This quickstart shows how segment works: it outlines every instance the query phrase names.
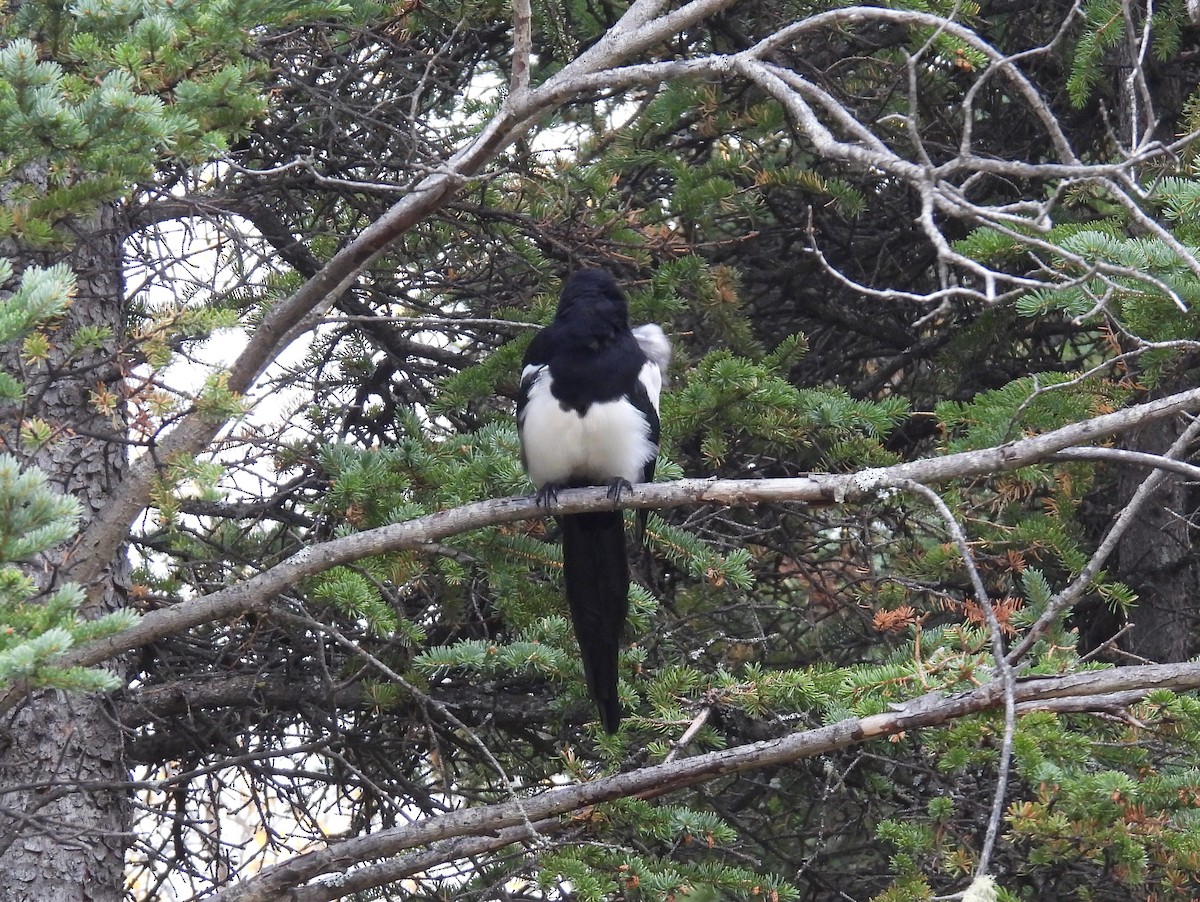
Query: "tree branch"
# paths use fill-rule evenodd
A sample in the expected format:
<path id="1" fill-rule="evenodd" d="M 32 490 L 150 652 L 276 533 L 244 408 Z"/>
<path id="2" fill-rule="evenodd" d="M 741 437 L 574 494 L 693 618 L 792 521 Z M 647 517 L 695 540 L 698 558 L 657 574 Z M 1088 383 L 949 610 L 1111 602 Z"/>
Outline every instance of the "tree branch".
<path id="1" fill-rule="evenodd" d="M 494 852 L 506 846 L 563 830 L 568 825 L 557 818 L 549 818 L 531 824 L 512 827 L 481 836 L 466 836 L 435 844 L 426 849 L 403 856 L 391 858 L 339 875 L 337 879 L 313 884 L 295 890 L 288 896 L 288 902 L 329 902 L 346 898 L 352 893 L 361 892 L 392 883 L 442 864 Z"/>
<path id="2" fill-rule="evenodd" d="M 531 495 L 491 499 L 334 539 L 302 550 L 277 565 L 241 583 L 214 593 L 147 613 L 130 629 L 68 652 L 55 660 L 55 666 L 94 666 L 130 650 L 207 622 L 220 620 L 248 610 L 265 609 L 272 600 L 302 580 L 344 563 L 403 549 L 421 551 L 433 543 L 467 531 L 550 514 L 610 510 L 615 507 L 603 487 L 561 491 L 555 504 L 543 509 Z M 668 483 L 641 484 L 618 505 L 624 508 L 666 508 L 705 503 L 741 506 L 764 502 L 798 501 L 824 505 L 866 501 L 909 480 L 922 486 L 1016 469 L 1046 459 L 1060 451 L 1114 435 L 1135 426 L 1200 407 L 1200 389 L 1192 389 L 1035 436 L 986 449 L 958 453 L 848 474 L 813 474 L 798 478 L 725 480 L 686 479 Z M 10 710 L 28 691 L 19 684 L 0 697 L 0 712 Z"/>
<path id="3" fill-rule="evenodd" d="M 545 791 L 525 799 L 466 809 L 339 842 L 263 870 L 258 876 L 213 895 L 210 902 L 269 902 L 324 875 L 346 873 L 362 862 L 388 857 L 416 847 L 468 837 L 494 837 L 516 842 L 528 837 L 527 819 L 535 824 L 608 801 L 632 796 L 655 797 L 722 776 L 786 764 L 908 730 L 944 725 L 969 714 L 991 710 L 1003 703 L 1004 690 L 994 681 L 972 691 L 947 697 L 936 694 L 921 696 L 888 712 L 844 721 L 780 738 L 746 745 Z M 1157 689 L 1188 691 L 1200 688 L 1200 663 L 1115 668 L 1061 677 L 1019 680 L 1014 689 L 1015 702 L 1028 707 L 1041 703 L 1079 711 L 1069 700 L 1086 698 L 1100 710 L 1111 711 L 1115 704 L 1128 705 Z M 338 897 L 321 894 L 314 883 L 311 895 L 299 897 L 312 900 Z M 487 842 L 487 849 L 499 848 L 500 842 Z M 423 866 L 430 867 L 430 859 L 422 858 Z"/>
<path id="4" fill-rule="evenodd" d="M 512 0 L 513 16 L 513 53 L 509 91 L 510 98 L 518 97 L 528 90 L 530 83 L 530 69 L 532 50 L 532 16 L 530 0 Z"/>
<path id="5" fill-rule="evenodd" d="M 956 518 L 941 497 L 929 487 L 906 480 L 900 487 L 925 497 L 934 507 L 949 529 L 967 570 L 975 596 L 988 625 L 994 664 L 1003 693 L 1004 725 L 993 803 L 985 836 L 974 873 L 977 878 L 987 874 L 992 854 L 1002 821 L 1012 755 L 1012 745 L 1016 721 L 1015 678 L 1012 667 L 1006 658 L 1002 628 L 973 557 L 968 540 Z"/>
<path id="6" fill-rule="evenodd" d="M 1028 653 L 1033 646 L 1066 611 L 1072 607 L 1103 567 L 1108 558 L 1116 549 L 1121 538 L 1140 512 L 1142 507 L 1165 479 L 1168 469 L 1160 468 L 1154 470 L 1139 486 L 1131 499 L 1123 508 L 1083 570 L 1073 581 L 1051 598 L 1044 611 L 1008 655 L 1009 662 L 1015 662 Z M 1200 435 L 1200 418 L 1195 418 L 1187 427 L 1163 457 L 1168 461 L 1182 457 Z"/>
<path id="7" fill-rule="evenodd" d="M 316 325 L 335 302 L 391 243 L 451 200 L 460 188 L 508 146 L 525 134 L 542 116 L 591 88 L 584 76 L 611 68 L 660 41 L 731 4 L 734 0 L 696 0 L 656 20 L 661 0 L 638 0 L 600 41 L 537 88 L 512 96 L 473 140 L 447 159 L 443 167 L 426 175 L 407 194 L 333 256 L 311 279 L 266 314 L 228 371 L 227 388 L 232 393 L 244 395 L 280 352 L 299 336 Z M 227 420 L 200 409 L 187 414 L 152 450 L 131 463 L 121 483 L 83 533 L 69 562 L 69 577 L 88 587 L 119 553 L 133 523 L 149 501 L 152 485 L 163 464 L 201 452 L 226 425 Z"/>

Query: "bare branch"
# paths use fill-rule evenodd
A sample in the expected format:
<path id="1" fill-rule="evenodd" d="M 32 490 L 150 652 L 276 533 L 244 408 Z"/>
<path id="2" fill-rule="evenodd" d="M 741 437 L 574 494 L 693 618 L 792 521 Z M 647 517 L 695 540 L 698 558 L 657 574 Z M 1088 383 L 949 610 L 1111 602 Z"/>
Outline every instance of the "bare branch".
<path id="1" fill-rule="evenodd" d="M 293 890 L 289 897 L 289 902 L 330 902 L 348 897 L 350 893 L 360 892 L 398 881 L 445 863 L 484 854 L 563 830 L 566 825 L 560 818 L 547 818 L 527 826 L 521 825 L 478 836 L 461 837 L 434 844 L 427 849 L 401 856 L 388 858 L 371 865 L 355 869 L 330 880 L 323 881 Z"/>
<path id="2" fill-rule="evenodd" d="M 1084 569 L 1074 580 L 1051 599 L 1046 609 L 1020 642 L 1009 654 L 1009 661 L 1014 662 L 1022 658 L 1061 615 L 1075 604 L 1103 567 L 1109 556 L 1115 551 L 1120 540 L 1138 515 L 1142 507 L 1166 477 L 1167 468 L 1158 468 L 1145 479 L 1122 510 Z M 1200 420 L 1195 417 L 1163 457 L 1170 459 L 1181 458 L 1200 435 Z"/>
<path id="3" fill-rule="evenodd" d="M 921 696 L 889 712 L 844 721 L 773 740 L 759 742 L 541 792 L 531 798 L 461 810 L 336 843 L 263 870 L 258 876 L 211 896 L 212 902 L 269 902 L 324 875 L 345 873 L 360 863 L 391 856 L 416 847 L 467 837 L 501 838 L 496 834 L 507 835 L 513 843 L 526 837 L 523 826 L 527 817 L 535 824 L 601 803 L 627 797 L 655 797 L 730 774 L 782 765 L 909 730 L 941 725 L 970 714 L 990 710 L 1002 703 L 1005 693 L 997 680 L 972 691 L 948 697 L 936 694 Z M 1062 677 L 1023 679 L 1014 686 L 1013 696 L 1017 705 L 1070 705 L 1071 701 L 1086 698 L 1102 711 L 1129 705 L 1158 689 L 1185 691 L 1200 688 L 1200 663 L 1112 668 Z M 337 898 L 317 893 L 308 899 Z"/>
<path id="4" fill-rule="evenodd" d="M 967 539 L 957 519 L 940 496 L 930 488 L 910 480 L 904 480 L 897 484 L 899 488 L 921 495 L 932 504 L 948 527 L 965 565 L 978 603 L 988 624 L 994 662 L 1003 692 L 1004 712 L 1004 728 L 992 807 L 985 836 L 974 875 L 980 877 L 988 873 L 992 854 L 1002 821 L 1012 756 L 1012 745 L 1016 722 L 1015 679 L 1012 667 L 1006 659 L 1002 629 L 977 567 Z"/>
<path id="5" fill-rule="evenodd" d="M 145 614 L 133 628 L 68 652 L 55 662 L 64 666 L 93 666 L 125 652 L 204 623 L 265 607 L 300 581 L 341 564 L 402 549 L 425 551 L 431 544 L 465 531 L 552 514 L 614 509 L 604 487 L 562 491 L 551 508 L 540 508 L 532 496 L 491 499 L 342 537 L 307 548 L 241 584 Z M 1031 437 L 986 449 L 942 456 L 848 474 L 814 474 L 796 478 L 728 480 L 686 479 L 668 483 L 642 484 L 619 504 L 630 508 L 663 508 L 705 503 L 744 505 L 772 501 L 799 501 L 824 505 L 871 500 L 881 491 L 909 480 L 922 485 L 1016 469 L 1045 459 L 1062 450 L 1107 437 L 1148 422 L 1200 407 L 1200 389 L 1193 389 Z M 15 685 L 0 700 L 0 711 L 10 710 L 28 690 Z M 1054 614 L 1057 618 L 1073 601 L 1074 595 Z"/>
<path id="6" fill-rule="evenodd" d="M 1200 481 L 1200 467 L 1171 457 L 1122 449 L 1097 447 L 1095 448 L 1068 448 L 1051 455 L 1051 460 L 1094 460 L 1128 464 L 1164 470 L 1179 474 L 1192 480 Z"/>
<path id="7" fill-rule="evenodd" d="M 1038 118 L 1063 162 L 1077 165 L 1079 161 L 1062 130 L 1054 113 L 1033 84 L 1013 63 L 1015 57 L 1005 56 L 969 29 L 942 16 L 908 10 L 865 7 L 849 7 L 815 15 L 782 29 L 767 37 L 740 56 L 759 59 L 766 58 L 776 48 L 792 43 L 806 32 L 827 27 L 842 27 L 848 24 L 884 22 L 942 30 L 985 55 L 997 69 L 1007 77 Z"/>
<path id="8" fill-rule="evenodd" d="M 713 711 L 713 705 L 705 705 L 689 725 L 680 738 L 672 743 L 672 749 L 664 759 L 664 763 L 669 763 L 679 757 L 682 752 L 707 722 Z"/>
<path id="9" fill-rule="evenodd" d="M 532 16 L 530 0 L 512 0 L 513 14 L 513 53 L 510 86 L 510 100 L 521 95 L 528 90 L 530 83 L 530 64 L 532 52 Z"/>

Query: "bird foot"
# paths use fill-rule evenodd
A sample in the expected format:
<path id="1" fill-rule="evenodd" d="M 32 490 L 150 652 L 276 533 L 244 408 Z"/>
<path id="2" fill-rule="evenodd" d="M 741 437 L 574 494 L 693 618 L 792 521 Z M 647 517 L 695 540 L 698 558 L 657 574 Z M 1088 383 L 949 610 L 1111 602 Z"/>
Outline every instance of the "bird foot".
<path id="1" fill-rule="evenodd" d="M 620 503 L 622 492 L 633 493 L 633 488 L 630 482 L 623 478 L 618 477 L 612 481 L 608 488 L 607 497 L 615 502 Z"/>
<path id="2" fill-rule="evenodd" d="M 539 488 L 535 496 L 535 502 L 537 506 L 544 507 L 557 503 L 557 495 L 559 490 L 562 486 L 557 483 L 547 483 Z"/>

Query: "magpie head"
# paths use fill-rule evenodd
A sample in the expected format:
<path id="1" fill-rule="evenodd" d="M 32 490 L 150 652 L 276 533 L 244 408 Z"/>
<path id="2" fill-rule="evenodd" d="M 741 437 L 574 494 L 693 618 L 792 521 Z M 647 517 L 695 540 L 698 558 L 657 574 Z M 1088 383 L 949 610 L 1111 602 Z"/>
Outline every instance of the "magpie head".
<path id="1" fill-rule="evenodd" d="M 585 312 L 591 318 L 609 323 L 623 329 L 628 329 L 628 310 L 626 298 L 614 278 L 607 270 L 597 268 L 579 270 L 572 274 L 564 284 L 557 307 L 557 317 L 575 316 Z"/>

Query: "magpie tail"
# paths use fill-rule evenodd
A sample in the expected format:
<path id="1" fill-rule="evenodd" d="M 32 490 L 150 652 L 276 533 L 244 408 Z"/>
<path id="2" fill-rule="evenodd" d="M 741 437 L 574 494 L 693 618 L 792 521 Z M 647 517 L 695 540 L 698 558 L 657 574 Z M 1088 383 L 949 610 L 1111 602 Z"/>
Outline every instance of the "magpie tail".
<path id="1" fill-rule="evenodd" d="M 610 734 L 617 731 L 622 715 L 618 694 L 618 653 L 629 606 L 628 588 L 630 579 L 624 532 L 624 520 L 621 511 L 604 511 L 561 516 L 566 594 L 582 658 L 583 670 L 589 693 L 597 706 L 603 728 Z"/>

